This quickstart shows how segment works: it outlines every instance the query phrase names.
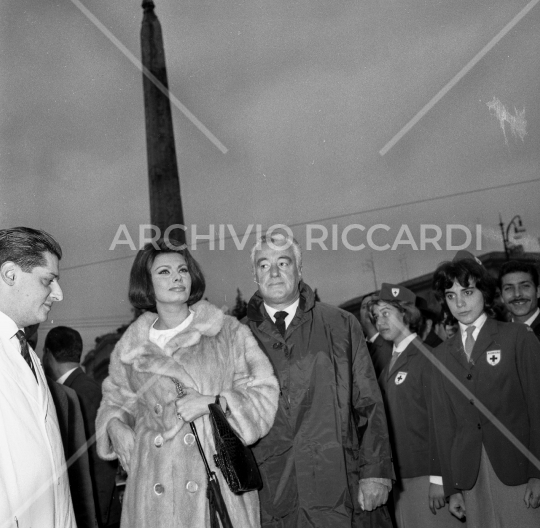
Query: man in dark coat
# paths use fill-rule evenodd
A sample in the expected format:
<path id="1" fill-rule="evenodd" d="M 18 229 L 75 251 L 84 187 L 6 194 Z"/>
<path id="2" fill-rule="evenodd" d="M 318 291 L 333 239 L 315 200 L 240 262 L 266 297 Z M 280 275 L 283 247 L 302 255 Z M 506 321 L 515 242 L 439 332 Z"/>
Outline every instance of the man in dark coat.
<path id="1" fill-rule="evenodd" d="M 100 459 L 97 455 L 95 439 L 95 422 L 102 395 L 100 386 L 88 376 L 84 372 L 79 366 L 82 349 L 82 340 L 78 331 L 68 327 L 58 326 L 48 332 L 44 345 L 44 352 L 43 363 L 48 374 L 59 383 L 77 392 L 84 421 L 84 425 L 88 447 L 88 454 L 96 508 L 96 515 L 99 527 L 113 527 L 118 525 L 120 519 L 121 505 L 115 492 L 116 488 L 115 480 L 117 469 L 117 463 Z"/>
<path id="2" fill-rule="evenodd" d="M 512 321 L 526 324 L 532 328 L 536 336 L 540 339 L 540 308 L 538 307 L 540 295 L 539 274 L 537 268 L 531 264 L 517 261 L 508 261 L 501 268 L 499 275 L 499 286 L 502 301 L 512 316 Z"/>
<path id="3" fill-rule="evenodd" d="M 291 238 L 275 234 L 271 239 L 263 237 L 251 251 L 255 280 L 260 289 L 249 301 L 247 316 L 249 327 L 273 364 L 281 388 L 278 412 L 271 432 L 254 446 L 254 452 L 259 464 L 263 480 L 263 488 L 260 493 L 262 526 L 266 528 L 295 528 L 305 526 L 324 528 L 391 527 L 391 522 L 385 504 L 394 476 L 386 420 L 381 396 L 360 325 L 352 315 L 335 307 L 315 301 L 314 292 L 301 279 L 301 254 L 298 244 Z"/>
<path id="4" fill-rule="evenodd" d="M 89 460 L 85 447 L 86 441 L 84 422 L 77 394 L 73 390 L 58 383 L 47 377 L 47 382 L 56 408 L 61 436 L 64 447 L 64 452 L 68 467 L 68 473 L 74 511 L 78 528 L 93 528 L 97 527 L 96 513 L 93 495 L 93 488 L 90 475 Z"/>

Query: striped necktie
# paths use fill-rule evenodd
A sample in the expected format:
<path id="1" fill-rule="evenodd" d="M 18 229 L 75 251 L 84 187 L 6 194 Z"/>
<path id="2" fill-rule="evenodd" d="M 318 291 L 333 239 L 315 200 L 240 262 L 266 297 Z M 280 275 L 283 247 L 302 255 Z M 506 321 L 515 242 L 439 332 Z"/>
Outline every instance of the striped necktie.
<path id="1" fill-rule="evenodd" d="M 25 334 L 21 329 L 15 334 L 19 341 L 21 350 L 21 354 L 30 368 L 35 378 L 38 383 L 37 377 L 33 363 L 30 354 L 27 341 Z"/>

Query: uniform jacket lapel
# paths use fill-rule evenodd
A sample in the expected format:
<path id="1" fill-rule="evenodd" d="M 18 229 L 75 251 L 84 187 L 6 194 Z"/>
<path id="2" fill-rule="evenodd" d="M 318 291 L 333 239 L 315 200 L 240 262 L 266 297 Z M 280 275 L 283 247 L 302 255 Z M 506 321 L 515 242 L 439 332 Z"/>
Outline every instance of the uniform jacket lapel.
<path id="1" fill-rule="evenodd" d="M 397 372 L 403 369 L 407 364 L 410 358 L 418 352 L 417 348 L 415 345 L 419 338 L 415 338 L 405 349 L 404 351 L 400 353 L 395 363 L 392 367 L 388 372 L 388 381 Z"/>
<path id="2" fill-rule="evenodd" d="M 468 370 L 472 365 L 467 361 L 467 357 L 463 345 L 461 333 L 459 330 L 449 341 L 449 354 L 464 368 Z"/>
<path id="3" fill-rule="evenodd" d="M 501 347 L 496 345 L 497 339 L 496 337 L 498 333 L 496 322 L 492 319 L 488 318 L 481 329 L 472 351 L 471 357 L 474 363 L 477 363 L 482 356 L 486 352 L 495 348 L 499 348 Z"/>

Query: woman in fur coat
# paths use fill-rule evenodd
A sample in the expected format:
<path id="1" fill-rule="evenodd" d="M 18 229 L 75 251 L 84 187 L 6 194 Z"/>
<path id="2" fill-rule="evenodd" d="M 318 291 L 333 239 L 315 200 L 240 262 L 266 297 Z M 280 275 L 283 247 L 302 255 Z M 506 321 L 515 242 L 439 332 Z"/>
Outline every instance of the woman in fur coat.
<path id="1" fill-rule="evenodd" d="M 194 421 L 210 467 L 216 474 L 234 528 L 260 527 L 259 502 L 257 491 L 236 495 L 231 492 L 219 469 L 214 465 L 215 448 L 207 404 L 214 403 L 217 395 L 230 424 L 246 445 L 252 444 L 268 433 L 276 414 L 279 388 L 270 363 L 258 346 L 248 328 L 201 298 L 206 284 L 200 268 L 187 249 L 170 239 L 162 240 L 148 244 L 138 253 L 131 270 L 129 296 L 134 308 L 148 310 L 130 326 L 112 353 L 108 376 L 103 385 L 103 398 L 97 419 L 97 448 L 101 457 L 108 460 L 118 458 L 128 474 L 121 524 L 122 528 L 173 527 L 201 528 L 210 526 L 210 513 L 206 495 L 207 475 L 189 423 Z"/>

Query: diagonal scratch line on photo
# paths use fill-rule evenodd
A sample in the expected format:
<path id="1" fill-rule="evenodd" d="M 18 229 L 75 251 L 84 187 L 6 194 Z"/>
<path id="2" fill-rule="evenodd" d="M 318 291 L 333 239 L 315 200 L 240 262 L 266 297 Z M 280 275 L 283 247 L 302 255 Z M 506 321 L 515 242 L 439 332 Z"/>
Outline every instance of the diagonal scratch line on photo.
<path id="1" fill-rule="evenodd" d="M 531 463 L 540 471 L 540 460 L 533 455 L 507 428 L 501 421 L 497 419 L 493 413 L 470 391 L 434 356 L 432 352 L 427 349 L 421 342 L 418 347 L 421 352 L 432 364 L 438 370 L 469 400 L 474 399 L 474 405 Z M 406 326 L 400 325 L 405 330 L 409 329 Z"/>
<path id="2" fill-rule="evenodd" d="M 62 475 L 67 472 L 69 467 L 77 461 L 97 440 L 97 438 L 107 434 L 104 428 L 98 431 L 84 444 L 62 465 L 60 474 L 54 475 L 48 480 L 16 510 L 11 512 L 3 518 L 0 517 L 0 528 L 13 528 L 13 517 L 17 517 L 23 515 L 25 511 L 29 509 L 36 500 L 52 486 L 54 486 L 57 479 Z M 167 372 L 160 372 L 153 375 L 135 394 L 137 398 L 141 395 L 145 393 L 148 388 L 161 376 L 167 376 Z M 127 408 L 119 406 L 118 410 L 124 412 L 129 412 Z M 5 514 L 2 511 L 2 516 Z"/>
<path id="3" fill-rule="evenodd" d="M 500 41 L 540 0 L 531 0 L 516 16 L 471 59 L 468 64 L 447 83 L 419 112 L 378 152 L 382 157 L 394 146 L 443 98 L 471 69 Z"/>
<path id="4" fill-rule="evenodd" d="M 79 0 L 70 0 L 131 62 L 142 72 L 144 76 L 150 80 L 156 87 L 161 92 L 203 133 L 224 155 L 229 150 L 210 131 L 200 120 L 171 93 L 169 89 L 162 84 L 133 54 L 133 53 L 116 38 Z"/>

